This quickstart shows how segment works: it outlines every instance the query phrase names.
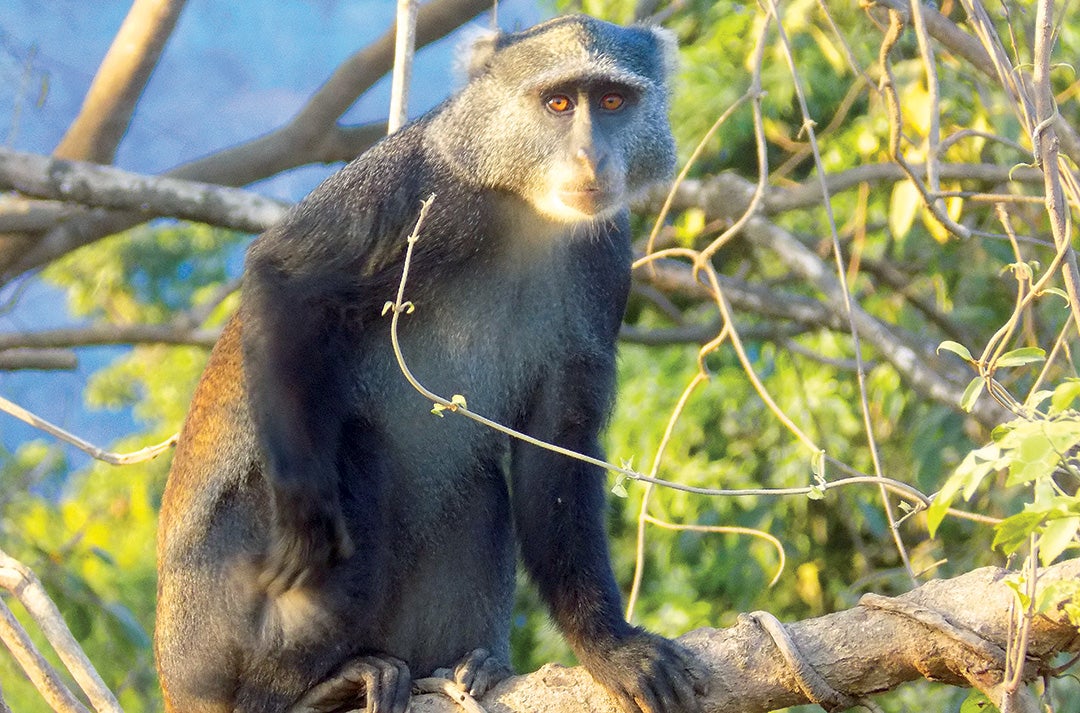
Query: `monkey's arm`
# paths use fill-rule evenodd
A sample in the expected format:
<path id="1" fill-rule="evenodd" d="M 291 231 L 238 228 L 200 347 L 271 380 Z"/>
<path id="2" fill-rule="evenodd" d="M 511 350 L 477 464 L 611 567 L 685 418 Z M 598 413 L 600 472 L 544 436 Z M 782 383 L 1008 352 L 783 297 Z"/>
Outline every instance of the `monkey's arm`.
<path id="1" fill-rule="evenodd" d="M 272 492 L 273 533 L 260 584 L 272 595 L 279 594 L 352 553 L 352 546 L 341 511 L 336 456 L 341 428 L 347 413 L 345 367 L 352 349 L 335 293 L 334 276 L 307 264 L 297 270 L 277 257 L 284 239 L 270 233 L 249 251 L 242 292 L 243 342 L 246 387 L 257 439 L 264 459 L 263 471 Z"/>
<path id="2" fill-rule="evenodd" d="M 605 475 L 597 467 L 519 442 L 514 445 L 512 498 L 523 560 L 558 624 L 582 663 L 628 712 L 665 713 L 696 710 L 694 662 L 678 645 L 627 623 L 623 617 L 621 599 L 610 564 L 605 531 Z M 535 400 L 526 428 L 528 434 L 595 457 L 601 454 L 597 436 L 607 412 L 614 370 L 609 359 L 602 362 L 571 363 L 559 370 L 558 378 L 543 386 Z"/>

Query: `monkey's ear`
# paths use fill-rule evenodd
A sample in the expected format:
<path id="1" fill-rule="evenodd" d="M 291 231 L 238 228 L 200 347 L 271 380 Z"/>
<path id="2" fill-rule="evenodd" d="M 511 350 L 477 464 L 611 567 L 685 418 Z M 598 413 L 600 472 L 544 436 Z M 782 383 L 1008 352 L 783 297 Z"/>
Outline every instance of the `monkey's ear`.
<path id="1" fill-rule="evenodd" d="M 665 78 L 671 79 L 678 71 L 679 63 L 678 40 L 674 32 L 661 26 L 653 25 L 648 28 L 653 34 L 657 42 L 662 68 Z"/>
<path id="2" fill-rule="evenodd" d="M 466 75 L 467 81 L 471 81 L 483 73 L 496 50 L 499 33 L 488 29 L 477 29 L 466 37 L 463 50 L 459 54 L 459 67 Z"/>

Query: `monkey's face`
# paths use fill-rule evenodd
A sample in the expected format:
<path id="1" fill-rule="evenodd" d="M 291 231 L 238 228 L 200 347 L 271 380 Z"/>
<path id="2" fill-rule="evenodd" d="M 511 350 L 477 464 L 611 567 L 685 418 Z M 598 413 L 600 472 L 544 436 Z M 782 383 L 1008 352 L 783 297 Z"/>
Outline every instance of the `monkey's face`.
<path id="1" fill-rule="evenodd" d="M 669 178 L 674 167 L 674 144 L 667 118 L 667 80 L 672 70 L 676 49 L 672 35 L 655 27 L 621 27 L 583 16 L 568 16 L 516 34 L 490 36 L 474 45 L 469 84 L 438 113 L 428 133 L 428 140 L 464 182 L 513 193 L 528 202 L 542 216 L 559 223 L 571 224 L 607 219 L 654 184 Z"/>
<path id="2" fill-rule="evenodd" d="M 628 139 L 646 131 L 641 102 L 644 88 L 602 79 L 598 81 L 565 83 L 530 92 L 523 101 L 534 104 L 532 123 L 538 130 L 539 141 L 534 145 L 538 160 L 530 182 L 524 186 L 524 197 L 542 214 L 558 222 L 573 223 L 607 218 L 624 207 L 647 173 L 647 182 L 652 182 L 670 170 L 663 151 L 645 151 L 653 156 L 639 156 L 643 149 L 640 142 Z"/>

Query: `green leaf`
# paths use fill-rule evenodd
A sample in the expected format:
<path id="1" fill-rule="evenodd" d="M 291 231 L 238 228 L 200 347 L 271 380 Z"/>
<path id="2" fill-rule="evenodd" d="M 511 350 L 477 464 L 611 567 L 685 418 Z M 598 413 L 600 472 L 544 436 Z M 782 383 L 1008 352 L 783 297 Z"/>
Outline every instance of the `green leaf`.
<path id="1" fill-rule="evenodd" d="M 951 340 L 944 341 L 938 346 L 937 351 L 939 353 L 943 350 L 951 352 L 959 356 L 969 362 L 973 362 L 974 360 L 969 350 L 963 345 Z"/>
<path id="2" fill-rule="evenodd" d="M 969 499 L 986 476 L 1002 467 L 1002 452 L 998 445 L 990 444 L 979 449 L 969 452 L 938 493 L 934 496 L 933 501 L 927 512 L 927 522 L 930 535 L 933 537 L 957 493 L 963 492 L 963 498 Z"/>
<path id="3" fill-rule="evenodd" d="M 1072 580 L 1059 580 L 1038 588 L 1036 595 L 1036 602 L 1035 611 L 1040 614 L 1063 609 L 1069 617 L 1071 622 L 1076 626 L 1080 621 L 1080 581 Z"/>
<path id="4" fill-rule="evenodd" d="M 824 499 L 825 495 L 825 489 L 819 486 L 815 485 L 810 487 L 810 489 L 807 495 L 810 500 L 820 500 Z"/>
<path id="5" fill-rule="evenodd" d="M 998 710 L 983 693 L 973 690 L 967 696 L 959 708 L 959 713 L 998 713 Z"/>
<path id="6" fill-rule="evenodd" d="M 1067 307 L 1069 303 L 1069 298 L 1066 292 L 1060 288 L 1052 287 L 1048 287 L 1050 288 L 1045 288 L 1041 291 L 1040 296 L 1043 294 L 1051 294 L 1059 296 L 1065 301 Z"/>
<path id="7" fill-rule="evenodd" d="M 985 381 L 981 376 L 973 379 L 966 388 L 962 396 L 960 406 L 965 412 L 969 412 L 973 409 L 974 404 L 983 391 L 985 385 Z"/>
<path id="8" fill-rule="evenodd" d="M 995 535 L 992 546 L 1000 549 L 1006 554 L 1011 554 L 1015 552 L 1027 542 L 1030 536 L 1038 530 L 1045 516 L 1045 512 L 1033 512 L 1025 511 L 1007 518 L 995 527 Z"/>
<path id="9" fill-rule="evenodd" d="M 1077 399 L 1080 398 L 1080 379 L 1071 378 L 1065 380 L 1055 388 L 1051 397 L 1051 406 L 1050 413 L 1055 414 L 1060 413 L 1070 408 Z"/>
<path id="10" fill-rule="evenodd" d="M 1060 463 L 1062 455 L 1080 443 L 1080 423 L 1067 419 L 1062 420 L 1033 422 L 1023 424 L 1015 429 L 1007 440 L 1003 440 L 1002 447 L 1008 446 L 1006 457 L 1010 459 L 1009 474 L 1006 485 L 1024 484 L 1049 478 Z"/>
<path id="11" fill-rule="evenodd" d="M 824 448 L 816 452 L 812 458 L 811 467 L 816 480 L 820 482 L 824 482 L 825 476 L 825 453 Z"/>
<path id="12" fill-rule="evenodd" d="M 1039 538 L 1039 557 L 1043 566 L 1048 566 L 1070 546 L 1077 544 L 1077 535 L 1080 530 L 1080 516 L 1055 518 L 1047 524 Z"/>
<path id="13" fill-rule="evenodd" d="M 1032 363 L 1037 363 L 1045 361 L 1045 351 L 1037 347 L 1026 347 L 1008 352 L 1002 355 L 995 363 L 996 367 L 1001 368 L 1019 366 Z"/>
<path id="14" fill-rule="evenodd" d="M 624 483 L 628 476 L 620 473 L 610 491 L 617 497 L 624 499 L 628 497 L 628 493 Z"/>

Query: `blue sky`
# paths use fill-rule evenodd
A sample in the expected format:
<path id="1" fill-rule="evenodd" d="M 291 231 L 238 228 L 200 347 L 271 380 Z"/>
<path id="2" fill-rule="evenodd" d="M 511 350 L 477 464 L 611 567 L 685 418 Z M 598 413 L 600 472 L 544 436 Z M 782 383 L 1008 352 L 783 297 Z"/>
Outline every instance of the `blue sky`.
<path id="1" fill-rule="evenodd" d="M 291 117 L 342 60 L 386 31 L 394 16 L 395 0 L 189 0 L 117 153 L 116 165 L 129 170 L 154 173 L 275 129 Z M 0 144 L 20 150 L 49 154 L 75 116 L 97 68 L 130 5 L 130 0 L 0 0 Z M 116 349 L 81 349 L 79 370 L 70 373 L 0 372 L 0 394 L 101 446 L 133 428 L 129 413 L 87 412 L 82 401 L 82 389 L 90 373 L 115 357 Z M 414 69 L 409 115 L 415 116 L 438 103 L 456 83 L 452 67 L 458 37 L 448 38 L 419 52 Z M 33 280 L 13 311 L 0 314 L 0 332 L 44 328 L 70 323 L 61 294 Z M 320 166 L 296 170 L 253 187 L 263 193 L 292 201 L 301 197 L 333 169 Z M 385 117 L 390 85 L 386 79 L 360 99 L 345 117 L 345 122 L 362 122 Z M 503 29 L 530 25 L 550 13 L 525 0 L 504 0 L 498 9 Z M 0 412 L 0 442 L 7 448 L 43 435 Z M 0 291 L 0 306 L 11 297 L 11 286 Z M 483 15 L 473 22 L 486 27 L 489 20 Z M 69 448 L 74 463 L 84 460 Z"/>

